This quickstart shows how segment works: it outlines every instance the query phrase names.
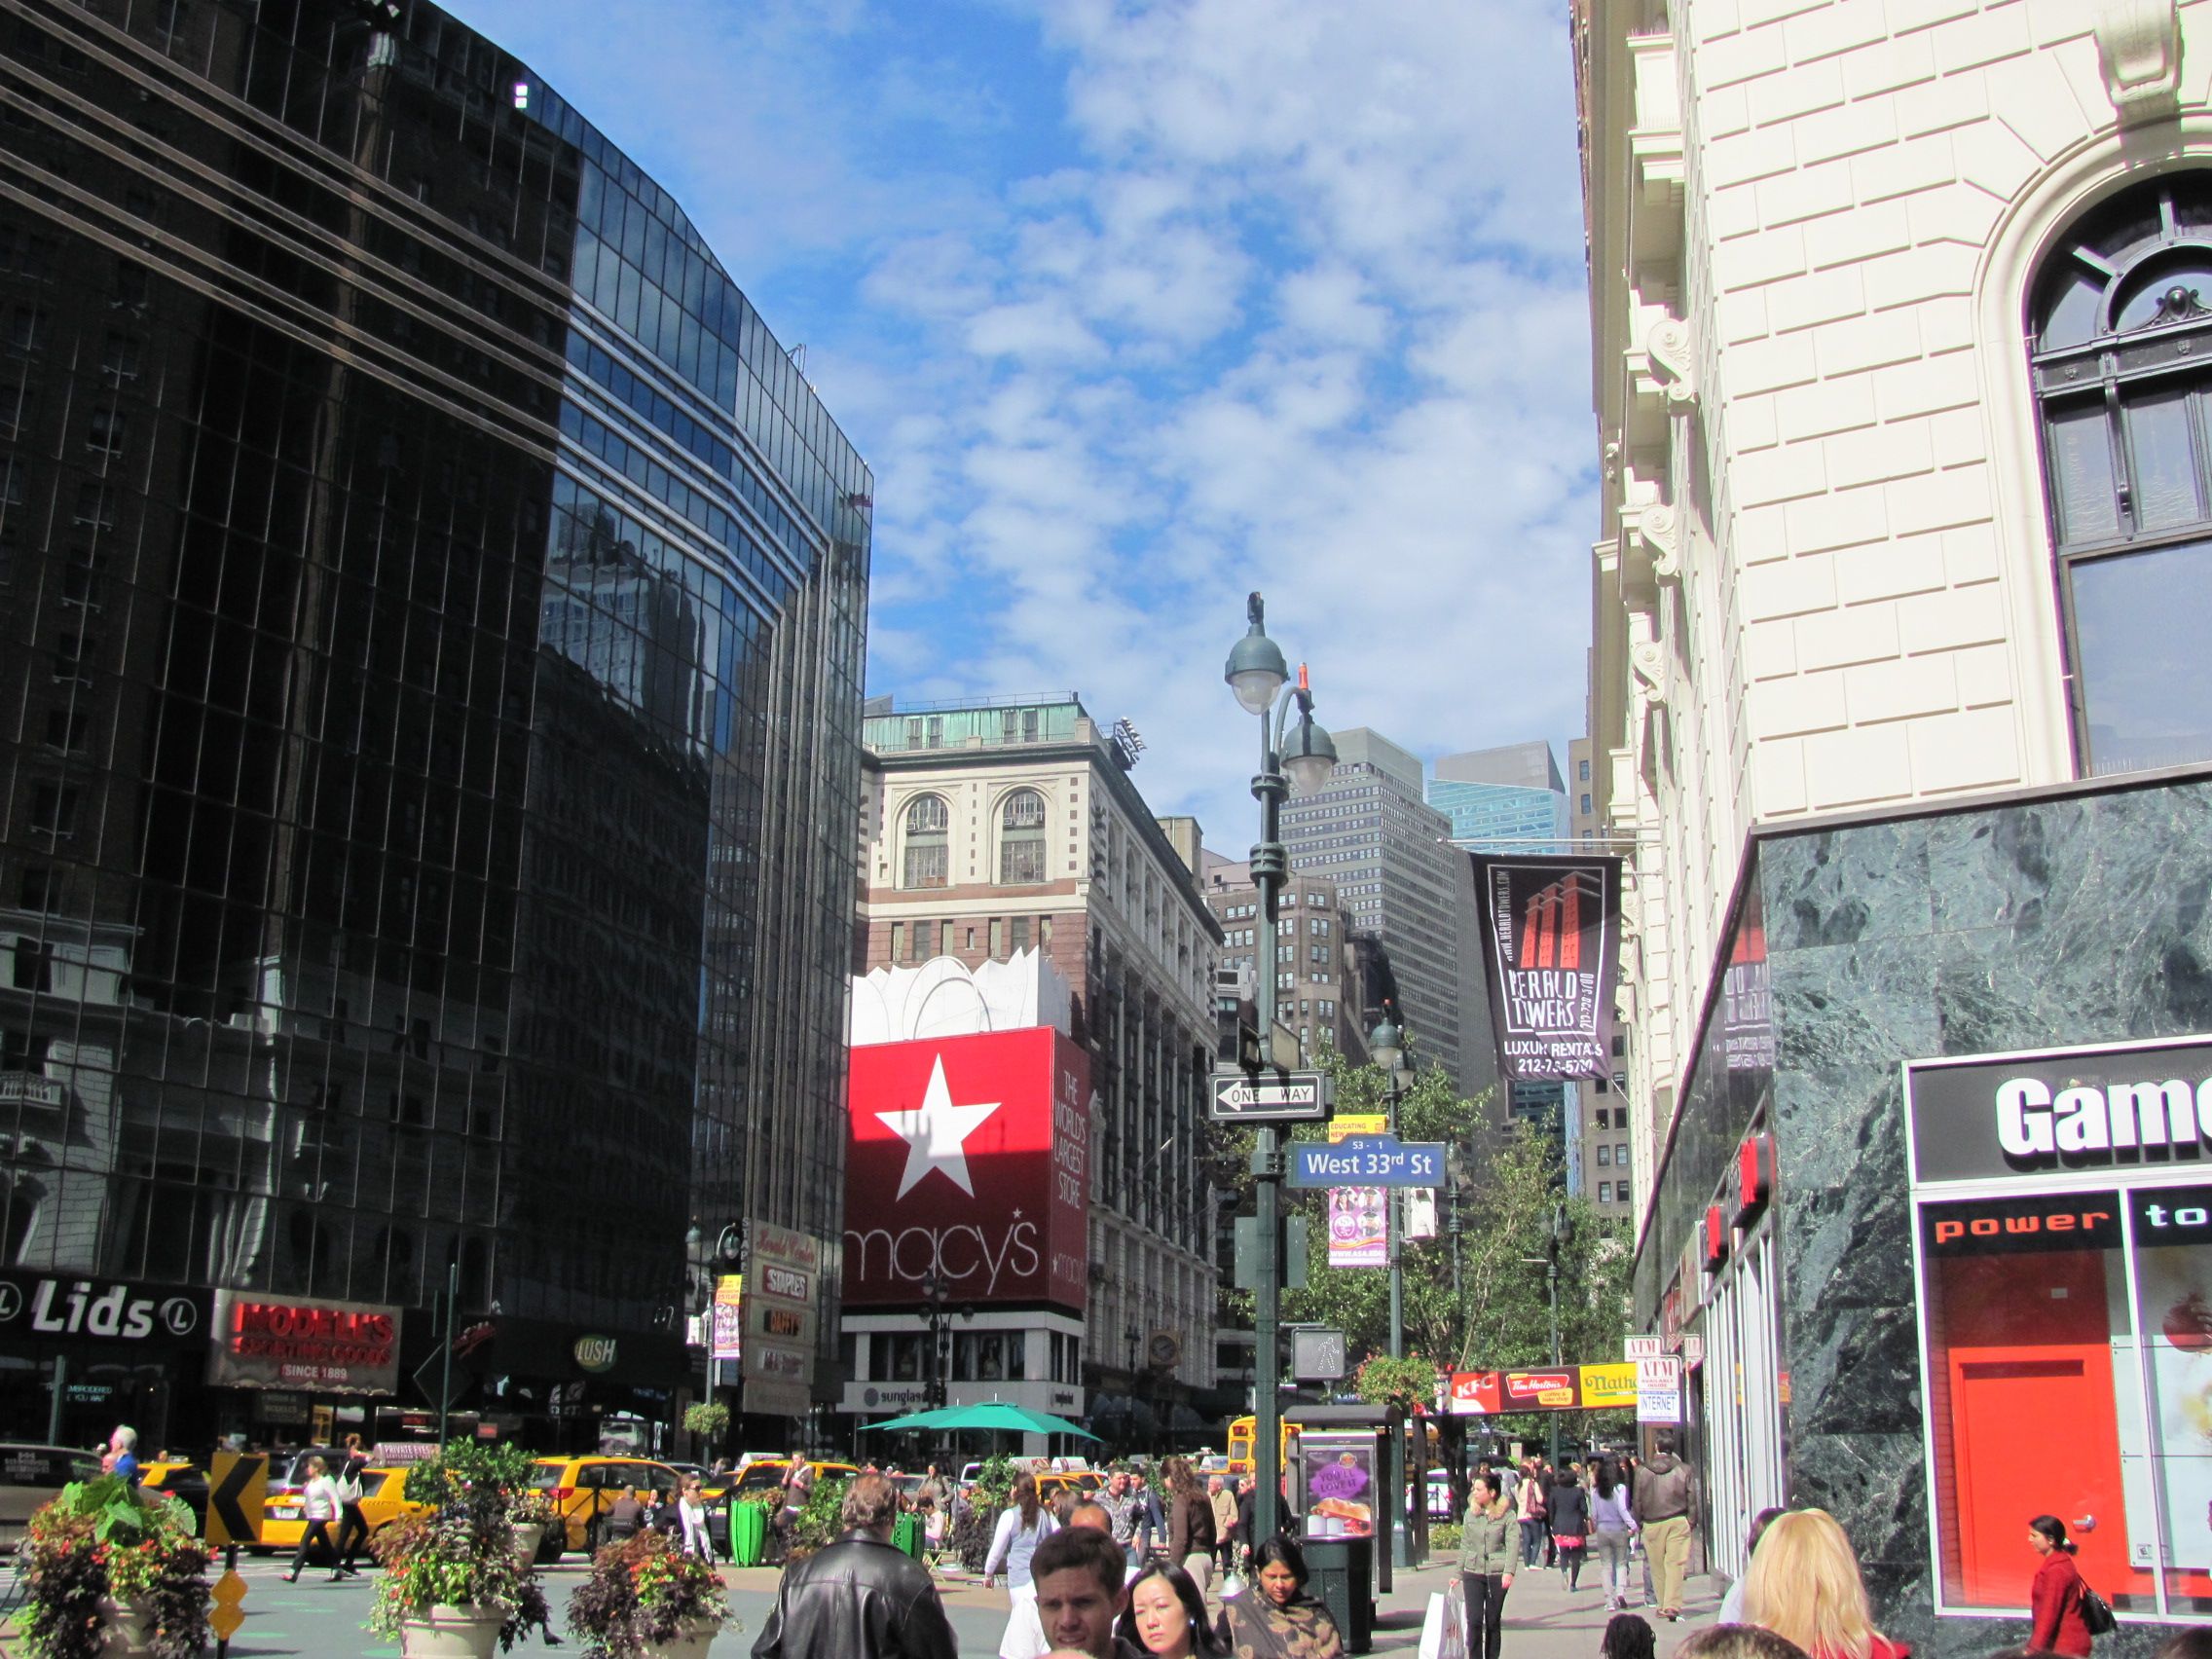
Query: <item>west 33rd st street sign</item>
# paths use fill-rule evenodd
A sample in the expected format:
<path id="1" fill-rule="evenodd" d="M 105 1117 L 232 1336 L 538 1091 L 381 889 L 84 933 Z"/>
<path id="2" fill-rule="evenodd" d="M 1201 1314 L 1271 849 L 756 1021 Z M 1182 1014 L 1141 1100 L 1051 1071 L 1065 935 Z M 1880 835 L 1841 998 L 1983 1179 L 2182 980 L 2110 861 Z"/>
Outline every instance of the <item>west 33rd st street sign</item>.
<path id="1" fill-rule="evenodd" d="M 1445 1184 L 1445 1143 L 1400 1143 L 1393 1135 L 1351 1136 L 1333 1144 L 1302 1144 L 1291 1148 L 1294 1157 L 1289 1175 L 1289 1184 L 1300 1189 L 1349 1186 L 1429 1188 Z"/>

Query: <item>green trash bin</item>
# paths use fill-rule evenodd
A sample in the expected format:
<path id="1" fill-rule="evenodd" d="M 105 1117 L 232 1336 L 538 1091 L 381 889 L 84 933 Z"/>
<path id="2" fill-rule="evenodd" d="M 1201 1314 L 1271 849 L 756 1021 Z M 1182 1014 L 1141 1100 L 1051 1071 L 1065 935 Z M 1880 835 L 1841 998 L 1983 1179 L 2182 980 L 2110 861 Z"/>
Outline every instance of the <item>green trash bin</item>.
<path id="1" fill-rule="evenodd" d="M 732 1562 L 738 1567 L 758 1566 L 764 1558 L 767 1522 L 767 1510 L 761 1505 L 750 1503 L 733 1503 L 730 1512 L 730 1537 Z"/>
<path id="2" fill-rule="evenodd" d="M 921 1559 L 924 1538 L 922 1523 L 918 1517 L 910 1515 L 902 1515 L 896 1520 L 892 1540 L 895 1547 L 906 1553 L 917 1561 Z"/>

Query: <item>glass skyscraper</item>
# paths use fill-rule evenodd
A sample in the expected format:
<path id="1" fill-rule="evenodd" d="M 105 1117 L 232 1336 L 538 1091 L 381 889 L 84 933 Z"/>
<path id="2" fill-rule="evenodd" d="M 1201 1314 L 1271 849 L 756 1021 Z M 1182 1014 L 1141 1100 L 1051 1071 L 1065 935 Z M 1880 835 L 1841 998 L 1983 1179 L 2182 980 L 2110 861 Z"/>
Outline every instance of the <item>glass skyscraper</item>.
<path id="1" fill-rule="evenodd" d="M 199 1385 L 221 1288 L 311 1312 L 336 1304 L 391 1310 L 400 1367 L 430 1350 L 429 1302 L 455 1277 L 480 1404 L 531 1420 L 540 1445 L 586 1435 L 592 1411 L 648 1410 L 694 1373 L 682 1338 L 701 1292 L 697 1241 L 740 1222 L 839 1237 L 842 1096 L 871 482 L 860 458 L 677 203 L 525 66 L 421 0 L 46 0 L 0 11 L 0 608 L 8 637 L 0 754 L 0 1438 L 87 1437 L 120 1418 L 181 1443 L 284 1421 L 327 1396 L 310 1372 L 285 1402 Z M 90 1320 L 31 1323 L 31 1304 L 114 1281 L 166 1311 L 135 1346 Z M 419 1396 L 386 1370 L 342 1380 L 337 1401 Z"/>

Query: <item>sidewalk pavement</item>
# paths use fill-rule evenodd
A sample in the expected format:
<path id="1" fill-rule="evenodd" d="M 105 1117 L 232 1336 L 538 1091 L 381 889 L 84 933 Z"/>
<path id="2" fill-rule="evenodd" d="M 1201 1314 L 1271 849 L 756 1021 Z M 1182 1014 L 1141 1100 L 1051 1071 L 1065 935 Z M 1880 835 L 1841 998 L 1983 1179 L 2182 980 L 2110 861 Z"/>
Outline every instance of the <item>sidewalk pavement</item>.
<path id="1" fill-rule="evenodd" d="M 1580 1588 L 1569 1594 L 1557 1570 L 1537 1568 L 1519 1574 L 1505 1604 L 1501 1659 L 1597 1659 L 1600 1639 L 1608 1616 L 1596 1568 L 1585 1569 Z M 1418 1651 L 1429 1597 L 1448 1588 L 1456 1568 L 1441 1559 L 1434 1566 L 1395 1572 L 1392 1592 L 1378 1598 L 1373 1653 L 1413 1655 Z M 1004 1587 L 984 1590 L 978 1580 L 954 1567 L 937 1571 L 939 1590 L 961 1644 L 962 1659 L 993 1659 L 1010 1602 Z M 1665 1659 L 1690 1631 L 1713 1622 L 1724 1586 L 1716 1579 L 1694 1575 L 1686 1582 L 1684 1615 L 1678 1623 L 1663 1622 L 1653 1609 L 1639 1608 L 1657 1633 L 1659 1659 Z M 724 1578 L 749 1614 L 773 1601 L 780 1573 L 773 1567 L 724 1568 Z M 755 1616 L 747 1616 L 746 1648 L 759 1628 Z M 722 1643 L 716 1644 L 716 1659 L 721 1659 Z"/>

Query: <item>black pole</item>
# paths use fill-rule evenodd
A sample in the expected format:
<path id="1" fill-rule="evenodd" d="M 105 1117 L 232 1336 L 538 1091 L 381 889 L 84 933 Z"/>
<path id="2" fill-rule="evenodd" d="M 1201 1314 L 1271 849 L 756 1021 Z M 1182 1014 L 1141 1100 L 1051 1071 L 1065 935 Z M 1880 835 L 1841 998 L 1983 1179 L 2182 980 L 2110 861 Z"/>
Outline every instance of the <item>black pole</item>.
<path id="1" fill-rule="evenodd" d="M 459 1282 L 459 1267 L 457 1261 L 450 1263 L 443 1313 L 444 1357 L 439 1409 L 439 1442 L 441 1453 L 447 1445 L 449 1409 L 452 1395 L 451 1381 Z"/>
<path id="2" fill-rule="evenodd" d="M 236 1572 L 238 1546 L 233 1542 L 225 1547 L 224 1554 L 226 1576 Z M 216 1645 L 216 1659 L 227 1659 L 229 1646 L 229 1638 L 218 1638 Z"/>

